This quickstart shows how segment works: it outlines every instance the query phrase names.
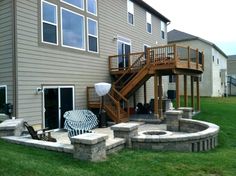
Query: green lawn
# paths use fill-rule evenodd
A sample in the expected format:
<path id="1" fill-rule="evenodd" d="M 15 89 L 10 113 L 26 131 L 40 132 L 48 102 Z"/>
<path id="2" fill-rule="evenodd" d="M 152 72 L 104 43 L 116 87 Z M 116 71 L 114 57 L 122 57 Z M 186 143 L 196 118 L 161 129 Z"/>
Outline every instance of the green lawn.
<path id="1" fill-rule="evenodd" d="M 41 150 L 33 148 L 10 144 L 0 140 L 0 176 L 21 176 L 29 175 L 32 176 L 40 175 L 44 176 L 55 175 L 66 175 L 71 176 L 75 175 L 84 176 L 90 176 L 109 175 L 114 176 L 118 175 L 123 176 L 142 176 L 155 175 L 168 176 L 166 175 L 183 176 L 187 175 L 192 176 L 208 175 L 213 176 L 229 175 L 236 176 L 236 98 L 202 98 L 201 106 L 203 111 L 195 118 L 218 124 L 221 128 L 219 139 L 219 146 L 215 149 L 209 152 L 193 153 L 160 152 L 144 151 L 124 150 L 118 154 L 113 155 L 109 155 L 107 161 L 95 163 L 73 160 L 72 155 Z"/>

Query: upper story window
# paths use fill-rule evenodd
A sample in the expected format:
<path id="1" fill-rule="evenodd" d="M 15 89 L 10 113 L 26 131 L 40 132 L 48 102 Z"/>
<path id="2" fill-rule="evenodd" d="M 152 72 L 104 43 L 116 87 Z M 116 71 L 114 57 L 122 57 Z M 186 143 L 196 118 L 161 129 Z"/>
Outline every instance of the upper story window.
<path id="1" fill-rule="evenodd" d="M 97 0 L 87 0 L 87 12 L 93 14 L 93 15 L 97 15 Z"/>
<path id="2" fill-rule="evenodd" d="M 61 8 L 61 19 L 62 41 L 62 45 L 65 46 L 78 49 L 85 50 L 85 31 L 84 16 L 81 15 L 72 11 Z"/>
<path id="3" fill-rule="evenodd" d="M 55 1 L 55 4 L 52 3 L 45 0 L 41 0 L 41 40 L 43 43 L 57 45 L 60 47 L 64 47 L 97 53 L 98 53 L 99 44 L 98 39 L 98 23 L 96 15 L 97 15 L 97 0 L 86 0 L 86 5 L 84 4 L 85 0 L 61 0 Z M 58 25 L 60 25 L 60 30 L 58 30 Z M 84 11 L 85 6 L 87 10 Z M 60 19 L 60 22 L 57 20 Z"/>
<path id="4" fill-rule="evenodd" d="M 93 52 L 98 52 L 98 28 L 97 21 L 89 18 L 87 19 L 88 35 L 88 51 Z"/>
<path id="5" fill-rule="evenodd" d="M 217 63 L 219 66 L 219 58 L 217 58 Z"/>
<path id="6" fill-rule="evenodd" d="M 4 106 L 7 102 L 7 86 L 3 85 L 5 86 L 0 86 L 0 114 L 3 114 L 4 112 Z"/>
<path id="7" fill-rule="evenodd" d="M 150 13 L 148 12 L 146 12 L 146 29 L 148 33 L 152 33 L 152 17 Z"/>
<path id="8" fill-rule="evenodd" d="M 84 8 L 84 0 L 60 0 L 63 2 L 67 4 L 71 5 L 75 7 L 83 10 Z"/>
<path id="9" fill-rule="evenodd" d="M 41 14 L 42 22 L 42 42 L 44 42 L 54 44 L 58 44 L 57 29 L 57 6 L 48 2 L 44 1 L 42 1 L 42 10 Z"/>
<path id="10" fill-rule="evenodd" d="M 161 38 L 164 39 L 165 39 L 165 35 L 166 27 L 165 23 L 162 21 L 161 22 Z"/>
<path id="11" fill-rule="evenodd" d="M 129 0 L 127 2 L 128 16 L 128 23 L 133 25 L 134 23 L 134 3 Z"/>

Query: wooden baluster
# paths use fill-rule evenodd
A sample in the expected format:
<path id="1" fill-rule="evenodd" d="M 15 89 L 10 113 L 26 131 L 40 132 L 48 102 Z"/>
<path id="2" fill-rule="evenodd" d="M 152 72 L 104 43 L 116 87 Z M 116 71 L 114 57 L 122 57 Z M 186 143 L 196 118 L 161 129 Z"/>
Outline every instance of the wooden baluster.
<path id="1" fill-rule="evenodd" d="M 188 68 L 190 68 L 190 47 L 188 45 Z"/>
<path id="2" fill-rule="evenodd" d="M 175 43 L 174 45 L 174 54 L 175 66 L 177 65 L 177 47 Z"/>
<path id="3" fill-rule="evenodd" d="M 199 67 L 199 52 L 197 48 L 196 53 L 196 69 L 200 68 Z"/>
<path id="4" fill-rule="evenodd" d="M 202 68 L 204 71 L 204 63 L 205 65 L 204 60 L 204 54 L 202 50 Z"/>

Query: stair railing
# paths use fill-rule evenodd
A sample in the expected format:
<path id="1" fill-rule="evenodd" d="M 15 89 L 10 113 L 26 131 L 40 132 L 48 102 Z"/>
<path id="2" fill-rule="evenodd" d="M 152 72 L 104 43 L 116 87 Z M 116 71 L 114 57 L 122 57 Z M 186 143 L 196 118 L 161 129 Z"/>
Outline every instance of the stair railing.
<path id="1" fill-rule="evenodd" d="M 143 67 L 145 64 L 146 66 L 146 59 L 144 57 L 145 53 L 143 52 L 139 52 L 141 53 L 133 53 L 129 55 L 129 60 L 131 61 L 131 58 L 130 57 L 133 56 L 138 55 L 138 58 L 132 63 L 133 64 L 129 66 L 127 70 L 125 70 L 125 72 L 119 77 L 114 84 L 115 86 L 119 85 L 119 84 L 124 77 L 130 73 L 131 73 L 131 71 L 135 69 L 139 69 Z"/>

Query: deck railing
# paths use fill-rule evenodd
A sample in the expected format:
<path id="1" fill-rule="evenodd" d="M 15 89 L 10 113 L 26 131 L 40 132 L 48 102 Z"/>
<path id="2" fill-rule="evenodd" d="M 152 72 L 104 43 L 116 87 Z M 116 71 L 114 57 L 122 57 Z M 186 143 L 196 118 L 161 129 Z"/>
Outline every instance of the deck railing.
<path id="1" fill-rule="evenodd" d="M 121 117 L 122 112 L 124 112 L 126 113 L 126 117 L 128 118 L 129 112 L 129 105 L 128 100 L 124 97 L 117 91 L 112 87 L 111 91 L 105 96 L 104 97 L 104 107 L 108 109 L 106 110 L 109 111 L 116 120 L 119 121 Z M 87 87 L 87 106 L 90 107 L 101 107 L 101 101 L 100 97 L 96 94 L 95 89 L 94 87 Z"/>
<path id="2" fill-rule="evenodd" d="M 139 69 L 142 65 L 143 62 L 141 61 L 145 61 L 144 54 L 144 52 L 139 52 L 135 53 L 131 53 L 126 55 L 119 55 L 109 56 L 109 67 L 110 71 L 113 71 L 126 70 L 130 68 L 135 69 Z M 141 58 L 143 59 L 140 59 Z"/>
<path id="3" fill-rule="evenodd" d="M 163 65 L 171 64 L 175 64 L 175 67 L 183 67 L 189 69 L 204 70 L 204 56 L 203 52 L 199 52 L 198 49 L 193 49 L 189 47 L 178 46 L 174 44 L 175 45 L 169 45 L 147 48 L 147 49 L 145 53 L 133 53 L 126 55 L 120 55 L 110 56 L 109 59 L 109 68 L 111 72 L 129 70 L 142 67 L 146 64 Z M 137 62 L 137 64 L 135 68 L 133 64 L 136 63 Z M 143 54 L 143 56 L 141 60 L 140 57 L 142 54 Z M 138 63 L 137 61 L 138 59 L 139 61 Z"/>

